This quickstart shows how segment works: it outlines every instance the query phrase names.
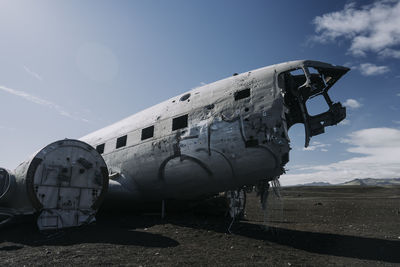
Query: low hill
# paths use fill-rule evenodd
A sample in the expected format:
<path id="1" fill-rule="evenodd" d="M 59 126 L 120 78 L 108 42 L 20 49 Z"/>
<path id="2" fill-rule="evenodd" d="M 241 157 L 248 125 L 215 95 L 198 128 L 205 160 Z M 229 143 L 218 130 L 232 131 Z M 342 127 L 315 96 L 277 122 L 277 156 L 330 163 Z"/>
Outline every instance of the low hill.
<path id="1" fill-rule="evenodd" d="M 333 184 L 326 182 L 316 182 L 301 184 L 293 185 L 296 186 L 328 186 L 343 185 L 348 186 L 346 185 L 353 186 L 392 186 L 396 185 L 400 186 L 400 178 L 391 178 L 381 179 L 369 178 L 365 178 L 363 179 L 353 179 L 353 180 L 342 183 L 337 184 Z"/>
<path id="2" fill-rule="evenodd" d="M 356 179 L 340 184 L 343 185 L 350 185 L 369 186 L 385 186 L 396 185 L 400 185 L 400 178 L 379 179 L 370 178 L 366 178 L 362 179 Z"/>
<path id="3" fill-rule="evenodd" d="M 333 185 L 327 182 L 311 182 L 313 183 L 299 184 L 294 186 L 331 186 Z"/>

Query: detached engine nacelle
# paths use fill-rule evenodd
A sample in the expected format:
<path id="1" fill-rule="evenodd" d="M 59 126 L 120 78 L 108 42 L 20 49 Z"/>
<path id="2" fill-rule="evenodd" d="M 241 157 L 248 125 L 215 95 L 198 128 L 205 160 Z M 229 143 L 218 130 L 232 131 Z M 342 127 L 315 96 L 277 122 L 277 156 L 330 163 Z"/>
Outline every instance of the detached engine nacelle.
<path id="1" fill-rule="evenodd" d="M 22 163 L 12 172 L 0 168 L 0 214 L 4 217 L 7 212 L 11 215 L 24 215 L 38 213 L 38 226 L 41 230 L 54 229 L 77 226 L 93 221 L 95 215 L 107 192 L 108 186 L 108 171 L 102 156 L 91 146 L 81 141 L 66 139 L 52 143 L 41 150 L 28 160 Z"/>

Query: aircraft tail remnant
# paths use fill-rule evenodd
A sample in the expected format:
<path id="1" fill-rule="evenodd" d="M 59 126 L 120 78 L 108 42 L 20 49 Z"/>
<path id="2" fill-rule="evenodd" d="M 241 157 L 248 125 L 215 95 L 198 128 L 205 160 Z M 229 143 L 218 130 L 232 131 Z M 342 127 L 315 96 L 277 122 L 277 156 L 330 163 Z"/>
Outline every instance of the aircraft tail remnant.
<path id="1" fill-rule="evenodd" d="M 109 126 L 83 137 L 81 141 L 71 140 L 58 141 L 46 147 L 28 161 L 22 163 L 13 173 L 2 169 L 0 173 L 0 206 L 24 212 L 35 212 L 40 214 L 38 224 L 42 229 L 74 226 L 90 221 L 108 190 L 106 201 L 111 200 L 115 203 L 163 202 L 171 200 L 204 198 L 224 192 L 229 196 L 231 214 L 244 215 L 245 191 L 256 185 L 264 184 L 260 188 L 269 188 L 265 184 L 278 178 L 285 171 L 284 166 L 289 160 L 290 142 L 287 130 L 296 123 L 303 123 L 305 127 L 306 147 L 311 137 L 323 133 L 326 126 L 335 125 L 345 118 L 346 110 L 339 102 L 335 103 L 329 97 L 328 90 L 350 69 L 316 61 L 298 60 L 274 65 L 239 74 L 195 89 L 156 105 Z M 315 97 L 323 97 L 329 109 L 317 115 L 310 115 L 307 108 L 307 101 Z"/>

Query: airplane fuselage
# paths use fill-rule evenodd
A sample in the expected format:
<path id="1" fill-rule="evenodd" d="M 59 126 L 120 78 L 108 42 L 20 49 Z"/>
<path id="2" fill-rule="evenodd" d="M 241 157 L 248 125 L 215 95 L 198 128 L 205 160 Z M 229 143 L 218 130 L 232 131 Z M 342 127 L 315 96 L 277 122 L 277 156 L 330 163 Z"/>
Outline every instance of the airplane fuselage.
<path id="1" fill-rule="evenodd" d="M 289 159 L 290 142 L 287 130 L 296 123 L 304 123 L 305 135 L 305 146 L 307 146 L 311 137 L 323 133 L 326 126 L 335 125 L 346 117 L 346 110 L 340 103 L 333 103 L 328 94 L 328 89 L 350 69 L 321 62 L 301 60 L 283 63 L 262 68 L 236 75 L 192 90 L 147 109 L 77 140 L 67 139 L 57 141 L 46 146 L 22 163 L 13 172 L 0 167 L 0 226 L 9 222 L 18 215 L 37 214 L 39 229 L 57 229 L 82 225 L 92 221 L 103 200 L 116 200 L 120 203 L 133 203 L 175 199 L 197 199 L 224 192 L 230 205 L 230 213 L 233 218 L 243 213 L 245 200 L 244 187 L 251 188 L 256 185 L 260 192 L 268 192 L 268 181 L 276 182 Z M 314 97 L 323 97 L 330 108 L 326 111 L 313 116 L 308 113 L 306 101 Z M 260 193 L 264 207 L 266 194 Z"/>
<path id="2" fill-rule="evenodd" d="M 134 199 L 144 201 L 152 200 L 192 198 L 213 193 L 240 188 L 246 185 L 254 185 L 263 179 L 270 180 L 284 173 L 284 166 L 289 159 L 289 143 L 287 117 L 290 113 L 289 105 L 285 103 L 288 88 L 282 80 L 282 74 L 294 69 L 304 68 L 304 61 L 295 61 L 262 68 L 237 75 L 200 87 L 168 100 L 82 138 L 81 140 L 90 144 L 102 153 L 110 173 L 110 193 L 118 196 L 127 195 Z M 310 80 L 304 75 L 304 82 Z"/>

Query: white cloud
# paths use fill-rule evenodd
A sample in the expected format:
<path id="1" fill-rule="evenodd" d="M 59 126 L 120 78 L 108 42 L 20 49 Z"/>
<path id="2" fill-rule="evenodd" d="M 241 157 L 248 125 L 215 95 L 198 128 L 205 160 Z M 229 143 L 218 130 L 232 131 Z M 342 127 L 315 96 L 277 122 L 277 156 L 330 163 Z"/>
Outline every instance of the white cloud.
<path id="1" fill-rule="evenodd" d="M 356 109 L 361 107 L 362 106 L 357 100 L 353 99 L 347 99 L 343 104 L 344 106 L 352 109 Z M 344 122 L 343 124 L 345 124 Z"/>
<path id="2" fill-rule="evenodd" d="M 56 110 L 60 115 L 74 119 L 86 122 L 88 122 L 88 120 L 73 115 L 60 106 L 56 104 L 38 97 L 29 94 L 23 91 L 16 90 L 8 87 L 2 86 L 0 86 L 0 90 L 1 90 L 10 94 L 21 97 L 30 102 L 50 108 Z"/>
<path id="3" fill-rule="evenodd" d="M 400 50 L 396 50 L 387 48 L 379 52 L 379 55 L 385 57 L 392 57 L 398 59 L 400 59 Z"/>
<path id="4" fill-rule="evenodd" d="M 307 147 L 303 147 L 302 150 L 305 151 L 319 151 L 317 150 L 324 152 L 328 151 L 327 148 L 328 146 L 329 148 L 330 144 L 324 144 L 320 142 L 314 141 Z"/>
<path id="5" fill-rule="evenodd" d="M 289 172 L 281 177 L 281 182 L 286 185 L 293 184 L 306 183 L 314 181 L 323 181 L 333 183 L 339 183 L 357 178 L 395 178 L 400 177 L 400 130 L 393 128 L 371 128 L 357 131 L 349 134 L 347 139 L 341 141 L 351 146 L 346 150 L 351 153 L 357 153 L 359 155 L 349 159 L 329 164 L 296 169 L 297 174 L 292 174 Z"/>
<path id="6" fill-rule="evenodd" d="M 359 70 L 361 74 L 365 76 L 369 76 L 380 75 L 386 73 L 390 71 L 389 67 L 385 66 L 378 66 L 372 63 L 363 63 L 359 65 L 352 65 L 349 63 L 347 63 L 350 68 L 355 70 Z"/>
<path id="7" fill-rule="evenodd" d="M 347 119 L 342 120 L 339 124 L 339 125 L 345 126 L 343 125 L 350 125 L 351 123 L 351 121 Z"/>
<path id="8" fill-rule="evenodd" d="M 396 93 L 398 94 L 396 95 L 400 97 L 400 93 Z"/>
<path id="9" fill-rule="evenodd" d="M 41 76 L 35 72 L 29 69 L 28 67 L 24 66 L 23 65 L 24 70 L 30 75 L 36 79 L 40 81 L 42 81 L 43 80 Z"/>
<path id="10" fill-rule="evenodd" d="M 381 0 L 369 5 L 365 5 L 357 8 L 355 3 L 346 4 L 343 10 L 335 12 L 328 13 L 321 16 L 317 16 L 313 21 L 317 35 L 312 40 L 324 43 L 334 41 L 337 39 L 342 38 L 349 40 L 350 44 L 349 52 L 356 56 L 365 56 L 367 52 L 373 52 L 383 56 L 400 57 L 400 51 L 395 49 L 400 43 L 400 1 L 393 1 Z"/>
<path id="11" fill-rule="evenodd" d="M 359 69 L 362 75 L 366 76 L 370 76 L 383 74 L 389 71 L 390 69 L 386 66 L 378 66 L 374 64 L 370 63 L 362 63 L 364 64 L 360 64 Z"/>

